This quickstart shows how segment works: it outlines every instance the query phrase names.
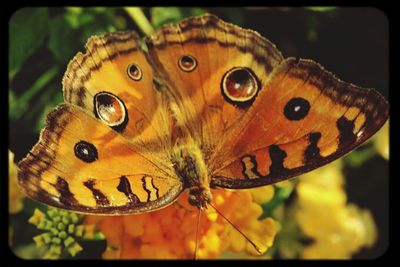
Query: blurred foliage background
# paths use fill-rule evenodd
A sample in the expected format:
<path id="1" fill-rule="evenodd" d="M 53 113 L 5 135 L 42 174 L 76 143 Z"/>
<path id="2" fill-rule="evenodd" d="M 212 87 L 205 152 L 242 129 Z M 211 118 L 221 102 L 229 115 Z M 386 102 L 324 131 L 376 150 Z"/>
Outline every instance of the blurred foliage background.
<path id="1" fill-rule="evenodd" d="M 19 161 L 37 141 L 40 130 L 44 124 L 46 114 L 59 103 L 63 102 L 61 84 L 62 77 L 68 63 L 78 51 L 84 51 L 84 45 L 90 36 L 107 32 L 125 30 L 136 30 L 142 37 L 166 23 L 176 22 L 186 17 L 209 12 L 240 26 L 256 30 L 273 42 L 282 52 L 285 57 L 294 57 L 309 58 L 318 62 L 341 79 L 365 87 L 374 88 L 388 98 L 388 22 L 386 17 L 381 11 L 371 8 L 336 8 L 332 7 L 284 8 L 184 8 L 172 7 L 134 8 L 108 8 L 103 7 L 83 8 L 78 7 L 52 8 L 23 8 L 13 14 L 9 22 L 9 109 L 10 149 L 15 155 L 15 162 Z M 354 152 L 345 157 L 339 169 L 346 178 L 345 186 L 348 201 L 356 203 L 360 207 L 369 209 L 373 215 L 378 231 L 378 239 L 371 248 L 361 250 L 354 254 L 352 258 L 372 258 L 381 255 L 388 247 L 388 161 L 379 152 L 384 145 L 388 146 L 388 129 L 383 134 Z M 31 225 L 27 227 L 28 221 L 37 206 L 45 210 L 44 206 L 27 199 L 22 199 L 24 205 L 14 210 L 10 216 L 10 240 L 13 250 L 32 257 L 39 255 L 32 238 L 41 232 Z M 100 239 L 89 241 L 91 250 L 83 250 L 78 257 L 99 257 L 104 249 L 104 240 Z M 265 206 L 265 210 L 276 208 L 283 200 Z M 289 195 L 282 198 L 286 201 L 292 201 Z"/>

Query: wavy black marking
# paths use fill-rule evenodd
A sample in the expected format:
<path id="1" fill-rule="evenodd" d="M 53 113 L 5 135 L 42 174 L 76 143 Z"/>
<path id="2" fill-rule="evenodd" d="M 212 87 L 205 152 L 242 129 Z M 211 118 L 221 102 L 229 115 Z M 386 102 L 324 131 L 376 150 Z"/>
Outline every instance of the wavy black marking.
<path id="1" fill-rule="evenodd" d="M 99 190 L 95 188 L 94 189 L 95 181 L 94 179 L 90 179 L 87 181 L 83 182 L 83 183 L 86 187 L 92 191 L 94 198 L 95 196 L 97 206 L 106 206 L 110 205 L 110 203 L 106 196 Z"/>
<path id="2" fill-rule="evenodd" d="M 151 178 L 151 184 L 156 191 L 156 197 L 158 200 L 159 196 L 159 188 L 154 185 L 154 180 L 155 179 Z"/>
<path id="3" fill-rule="evenodd" d="M 304 164 L 308 164 L 313 161 L 317 160 L 321 158 L 319 146 L 318 148 L 317 143 L 321 137 L 321 133 L 320 132 L 317 132 L 309 134 L 309 144 L 305 150 L 304 155 Z"/>
<path id="4" fill-rule="evenodd" d="M 118 190 L 126 195 L 130 202 L 130 203 L 135 204 L 140 202 L 139 198 L 132 192 L 132 189 L 129 181 L 125 176 L 121 176 L 119 185 L 117 187 Z"/>
<path id="5" fill-rule="evenodd" d="M 71 193 L 68 182 L 63 178 L 59 176 L 58 175 L 55 187 L 56 189 L 60 194 L 59 201 L 64 205 L 67 207 L 69 207 L 78 206 L 79 204 L 77 200 L 75 199 L 74 194 Z"/>
<path id="6" fill-rule="evenodd" d="M 357 137 L 353 132 L 355 126 L 354 121 L 348 120 L 343 116 L 338 119 L 336 123 L 338 129 L 340 133 L 339 138 L 339 148 L 340 148 L 347 145 L 348 144 L 352 144 L 356 142 L 357 138 Z"/>
<path id="7" fill-rule="evenodd" d="M 142 185 L 143 189 L 147 192 L 148 197 L 147 198 L 147 202 L 149 202 L 151 198 L 151 189 L 150 191 L 147 187 L 146 178 L 148 176 L 143 176 L 141 180 L 142 180 Z"/>
<path id="8" fill-rule="evenodd" d="M 269 168 L 269 172 L 268 176 L 272 176 L 270 175 L 277 176 L 282 175 L 282 173 L 288 170 L 288 169 L 283 166 L 284 159 L 286 158 L 287 154 L 284 150 L 280 149 L 278 145 L 271 145 L 269 148 L 269 153 L 271 161 L 271 164 Z"/>

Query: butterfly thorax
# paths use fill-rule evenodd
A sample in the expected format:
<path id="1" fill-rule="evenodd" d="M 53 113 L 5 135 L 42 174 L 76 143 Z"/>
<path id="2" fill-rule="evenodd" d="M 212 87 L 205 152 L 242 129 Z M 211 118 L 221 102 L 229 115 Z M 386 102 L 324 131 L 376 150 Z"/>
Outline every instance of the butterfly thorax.
<path id="1" fill-rule="evenodd" d="M 189 198 L 188 200 L 190 204 L 200 209 L 206 208 L 208 203 L 210 203 L 212 198 L 209 186 L 210 183 L 208 171 L 201 151 L 198 145 L 191 141 L 185 141 L 183 145 L 178 145 L 174 148 L 173 159 L 176 174 L 182 179 L 185 188 L 187 188 L 189 193 Z"/>

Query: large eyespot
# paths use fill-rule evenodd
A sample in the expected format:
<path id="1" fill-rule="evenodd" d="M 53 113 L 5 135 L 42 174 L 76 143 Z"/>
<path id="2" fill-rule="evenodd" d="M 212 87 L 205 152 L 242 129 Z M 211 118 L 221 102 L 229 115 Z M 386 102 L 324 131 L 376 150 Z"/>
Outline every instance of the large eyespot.
<path id="1" fill-rule="evenodd" d="M 98 153 L 96 147 L 92 144 L 85 141 L 81 141 L 77 143 L 76 142 L 74 149 L 75 156 L 83 161 L 87 163 L 90 163 L 96 161 L 98 158 Z"/>
<path id="2" fill-rule="evenodd" d="M 184 55 L 180 57 L 178 61 L 178 65 L 180 68 L 182 70 L 186 72 L 190 72 L 194 70 L 197 66 L 197 62 L 195 58 L 189 55 Z"/>
<path id="3" fill-rule="evenodd" d="M 234 104 L 240 105 L 243 104 L 252 103 L 256 96 L 260 87 L 260 84 L 255 75 L 250 69 L 241 67 L 235 67 L 226 73 L 223 78 L 221 87 L 223 95 L 225 99 Z"/>
<path id="4" fill-rule="evenodd" d="M 138 81 L 142 79 L 143 74 L 141 70 L 138 66 L 134 64 L 130 64 L 127 69 L 127 73 L 130 78 L 135 81 Z"/>
<path id="5" fill-rule="evenodd" d="M 98 118 L 102 121 L 107 125 L 118 131 L 122 131 L 125 127 L 127 123 L 128 119 L 128 114 L 125 106 L 121 99 L 114 95 L 108 92 L 100 92 L 95 95 L 94 100 L 94 112 L 97 118 Z"/>
<path id="6" fill-rule="evenodd" d="M 293 121 L 293 120 L 297 121 L 302 119 L 306 117 L 308 113 L 310 108 L 310 104 L 306 99 L 299 97 L 295 98 L 293 98 L 285 105 L 284 110 L 284 114 L 286 118 Z"/>

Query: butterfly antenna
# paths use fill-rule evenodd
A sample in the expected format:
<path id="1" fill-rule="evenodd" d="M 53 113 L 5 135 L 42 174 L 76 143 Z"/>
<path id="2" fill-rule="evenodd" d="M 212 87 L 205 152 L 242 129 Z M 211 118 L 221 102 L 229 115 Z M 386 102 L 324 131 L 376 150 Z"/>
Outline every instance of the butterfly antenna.
<path id="1" fill-rule="evenodd" d="M 196 234 L 195 243 L 194 260 L 198 259 L 197 258 L 198 242 L 199 244 L 198 240 L 200 225 L 201 217 L 201 213 L 202 209 L 200 208 L 199 208 L 197 224 Z"/>
<path id="2" fill-rule="evenodd" d="M 247 240 L 260 255 L 264 253 L 266 249 L 263 249 L 258 246 L 245 234 L 226 217 L 211 203 L 208 204 L 220 215 L 235 229 Z"/>

